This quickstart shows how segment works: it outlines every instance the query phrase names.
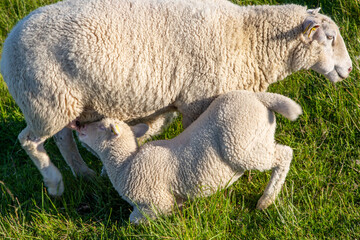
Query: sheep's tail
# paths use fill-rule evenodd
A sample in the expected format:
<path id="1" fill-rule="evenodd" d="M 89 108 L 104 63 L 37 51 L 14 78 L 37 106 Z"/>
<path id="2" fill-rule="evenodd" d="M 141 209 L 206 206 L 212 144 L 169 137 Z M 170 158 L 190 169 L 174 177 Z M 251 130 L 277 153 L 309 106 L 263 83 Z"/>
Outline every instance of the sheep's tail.
<path id="1" fill-rule="evenodd" d="M 262 92 L 257 92 L 259 93 L 255 93 L 258 100 L 262 102 L 267 108 L 271 110 L 281 114 L 288 119 L 292 121 L 296 120 L 302 113 L 302 109 L 301 106 L 294 101 L 289 98 L 279 94 L 274 93 Z"/>

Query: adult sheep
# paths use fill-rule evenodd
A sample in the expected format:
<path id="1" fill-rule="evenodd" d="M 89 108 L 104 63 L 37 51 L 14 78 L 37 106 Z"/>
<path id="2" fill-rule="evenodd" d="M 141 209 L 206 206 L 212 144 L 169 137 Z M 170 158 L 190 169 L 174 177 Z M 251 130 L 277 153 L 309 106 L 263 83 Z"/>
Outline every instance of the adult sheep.
<path id="1" fill-rule="evenodd" d="M 68 0 L 37 9 L 18 23 L 10 33 L 4 44 L 1 65 L 1 72 L 12 96 L 24 114 L 27 126 L 19 135 L 19 141 L 42 174 L 49 193 L 53 195 L 62 195 L 64 188 L 61 173 L 51 162 L 43 147 L 44 141 L 54 135 L 58 147 L 74 174 L 92 175 L 93 171 L 88 168 L 79 154 L 70 129 L 65 127 L 80 123 L 95 121 L 105 116 L 125 121 L 150 121 L 174 108 L 183 114 L 183 123 L 185 127 L 195 120 L 219 94 L 238 89 L 265 91 L 269 85 L 300 69 L 312 69 L 324 75 L 334 83 L 348 76 L 352 64 L 343 40 L 335 23 L 329 18 L 305 7 L 294 5 L 241 7 L 224 0 Z"/>

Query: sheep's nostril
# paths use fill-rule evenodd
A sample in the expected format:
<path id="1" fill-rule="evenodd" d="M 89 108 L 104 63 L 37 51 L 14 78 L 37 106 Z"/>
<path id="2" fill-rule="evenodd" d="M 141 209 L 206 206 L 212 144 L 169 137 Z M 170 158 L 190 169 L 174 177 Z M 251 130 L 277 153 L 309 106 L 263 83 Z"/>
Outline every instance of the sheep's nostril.
<path id="1" fill-rule="evenodd" d="M 351 66 L 348 70 L 348 72 L 351 72 L 352 71 L 352 67 Z"/>

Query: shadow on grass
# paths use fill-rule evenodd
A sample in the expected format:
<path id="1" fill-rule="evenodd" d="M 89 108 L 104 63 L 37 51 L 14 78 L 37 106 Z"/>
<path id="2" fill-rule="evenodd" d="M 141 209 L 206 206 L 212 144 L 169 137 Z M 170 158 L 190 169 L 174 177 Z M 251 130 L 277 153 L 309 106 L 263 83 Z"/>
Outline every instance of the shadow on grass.
<path id="1" fill-rule="evenodd" d="M 74 229 L 93 227 L 100 228 L 108 228 L 125 229 L 129 227 L 129 216 L 133 208 L 120 197 L 107 177 L 98 176 L 91 180 L 86 180 L 80 177 L 75 178 L 62 157 L 53 139 L 46 140 L 45 148 L 51 160 L 59 169 L 63 176 L 65 191 L 62 197 L 56 198 L 49 197 L 43 184 L 42 176 L 20 145 L 16 137 L 26 125 L 23 119 L 9 121 L 0 121 L 0 128 L 4 140 L 0 149 L 0 156 L 3 160 L 0 167 L 0 193 L 1 197 L 0 208 L 0 216 L 11 216 L 31 235 L 36 235 L 39 230 L 32 226 L 34 222 L 39 222 L 39 225 L 50 225 L 50 221 L 58 221 L 59 229 L 53 231 L 64 231 L 71 228 L 70 223 L 75 223 Z M 170 217 L 166 217 L 159 220 L 167 225 L 176 225 L 180 218 L 192 222 L 202 218 L 203 225 L 208 221 L 214 221 L 211 216 L 221 219 L 222 214 L 230 214 L 232 221 L 242 223 L 245 213 L 255 213 L 256 204 L 262 193 L 253 193 L 253 187 L 248 187 L 249 173 L 245 174 L 234 187 L 221 191 L 208 198 L 202 198 L 187 202 L 184 209 L 177 211 Z M 81 155 L 89 166 L 99 174 L 102 167 L 100 160 L 78 144 Z M 177 132 L 180 125 L 180 119 L 170 127 L 168 132 Z M 135 232 L 142 231 L 146 226 L 138 228 Z M 0 219 L 0 222 L 8 220 Z M 245 186 L 247 190 L 242 191 Z"/>
<path id="2" fill-rule="evenodd" d="M 0 216 L 8 216 L 9 214 L 17 217 L 26 224 L 32 221 L 33 213 L 39 210 L 52 214 L 61 214 L 72 219 L 74 221 L 82 220 L 100 221 L 103 219 L 109 220 L 109 209 L 111 209 L 112 215 L 111 219 L 118 222 L 123 222 L 130 213 L 130 205 L 121 199 L 108 179 L 98 176 L 89 181 L 80 177 L 76 178 L 73 176 L 71 171 L 63 159 L 53 139 L 46 140 L 45 148 L 51 160 L 59 169 L 63 176 L 65 187 L 65 194 L 60 198 L 52 198 L 47 196 L 46 189 L 43 184 L 42 176 L 26 153 L 21 147 L 17 138 L 18 134 L 25 128 L 26 124 L 22 117 L 9 119 L 2 115 L 0 119 L 0 131 L 1 135 L 0 154 L 1 163 L 0 168 Z M 80 151 L 85 161 L 94 170 L 99 173 L 101 169 L 101 161 L 95 157 L 80 146 L 79 147 Z"/>

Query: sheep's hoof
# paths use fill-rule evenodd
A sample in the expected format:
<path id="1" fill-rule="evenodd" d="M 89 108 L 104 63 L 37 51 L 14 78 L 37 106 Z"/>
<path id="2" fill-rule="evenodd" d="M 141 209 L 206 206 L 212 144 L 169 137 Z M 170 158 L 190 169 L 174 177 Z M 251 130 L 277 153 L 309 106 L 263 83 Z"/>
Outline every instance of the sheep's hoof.
<path id="1" fill-rule="evenodd" d="M 52 182 L 44 180 L 45 185 L 49 194 L 54 197 L 58 197 L 62 195 L 64 191 L 64 185 L 62 179 L 60 179 L 60 180 L 56 182 Z"/>
<path id="2" fill-rule="evenodd" d="M 273 203 L 272 199 L 268 198 L 260 198 L 257 204 L 256 208 L 260 210 L 264 210 L 268 207 Z"/>
<path id="3" fill-rule="evenodd" d="M 89 168 L 85 168 L 87 169 L 84 169 L 78 172 L 77 175 L 89 180 L 94 179 L 96 176 L 97 175 L 96 172 Z"/>

